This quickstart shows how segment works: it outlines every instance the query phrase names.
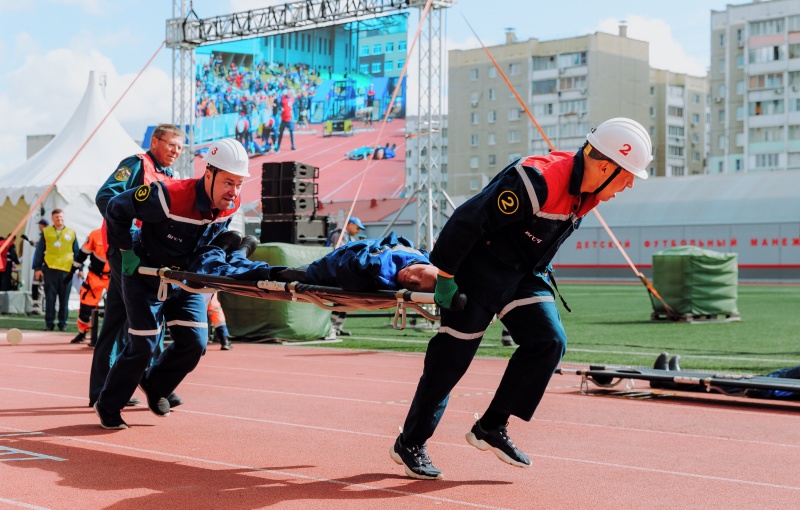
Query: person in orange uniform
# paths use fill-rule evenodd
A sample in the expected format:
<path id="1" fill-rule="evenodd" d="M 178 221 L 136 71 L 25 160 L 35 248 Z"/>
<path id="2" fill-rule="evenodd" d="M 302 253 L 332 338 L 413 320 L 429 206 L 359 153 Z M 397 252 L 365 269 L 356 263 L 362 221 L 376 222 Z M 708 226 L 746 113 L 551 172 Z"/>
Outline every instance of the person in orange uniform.
<path id="1" fill-rule="evenodd" d="M 75 272 L 81 270 L 85 261 L 89 258 L 88 271 L 80 290 L 80 305 L 79 314 L 76 322 L 79 332 L 71 341 L 71 343 L 80 343 L 84 341 L 91 327 L 92 312 L 98 307 L 99 303 L 108 287 L 110 270 L 106 254 L 106 245 L 104 241 L 103 230 L 99 228 L 91 232 L 78 253 L 74 258 L 72 268 L 67 279 L 71 280 Z"/>

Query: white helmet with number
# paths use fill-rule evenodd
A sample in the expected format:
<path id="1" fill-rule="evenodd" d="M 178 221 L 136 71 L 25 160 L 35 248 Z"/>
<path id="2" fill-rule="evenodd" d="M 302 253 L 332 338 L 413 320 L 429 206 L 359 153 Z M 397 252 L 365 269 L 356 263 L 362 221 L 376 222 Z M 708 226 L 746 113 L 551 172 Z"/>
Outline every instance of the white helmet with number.
<path id="1" fill-rule="evenodd" d="M 591 146 L 625 170 L 643 179 L 648 177 L 647 168 L 653 158 L 651 140 L 649 134 L 642 125 L 632 119 L 624 118 L 612 118 L 602 123 L 587 135 L 587 140 Z"/>
<path id="2" fill-rule="evenodd" d="M 203 160 L 215 167 L 237 176 L 245 177 L 249 177 L 249 157 L 244 147 L 238 140 L 227 138 L 213 142 L 208 148 Z"/>

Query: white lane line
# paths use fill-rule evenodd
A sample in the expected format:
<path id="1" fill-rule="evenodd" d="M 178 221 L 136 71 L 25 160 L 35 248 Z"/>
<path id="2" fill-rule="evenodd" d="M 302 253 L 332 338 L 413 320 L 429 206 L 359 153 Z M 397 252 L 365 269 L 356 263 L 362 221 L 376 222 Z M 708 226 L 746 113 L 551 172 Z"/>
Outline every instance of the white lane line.
<path id="1" fill-rule="evenodd" d="M 34 510 L 51 510 L 48 508 L 30 504 L 19 501 L 4 498 L 0 497 L 0 503 L 4 503 L 12 506 Z"/>

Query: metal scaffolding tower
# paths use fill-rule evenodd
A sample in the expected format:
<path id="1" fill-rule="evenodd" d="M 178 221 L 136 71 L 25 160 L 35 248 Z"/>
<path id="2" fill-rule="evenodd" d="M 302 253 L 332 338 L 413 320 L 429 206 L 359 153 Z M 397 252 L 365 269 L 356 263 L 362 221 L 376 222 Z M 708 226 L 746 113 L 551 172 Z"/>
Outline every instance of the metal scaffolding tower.
<path id="1" fill-rule="evenodd" d="M 166 46 L 172 49 L 173 108 L 172 120 L 175 125 L 187 127 L 188 133 L 188 146 L 173 167 L 182 178 L 193 176 L 194 142 L 194 48 L 204 44 L 286 33 L 306 28 L 315 28 L 361 20 L 413 8 L 420 9 L 420 21 L 428 0 L 305 0 L 204 19 L 198 17 L 187 0 L 173 0 L 173 18 L 166 21 Z M 430 249 L 442 225 L 442 212 L 445 206 L 441 172 L 442 102 L 444 57 L 442 47 L 443 9 L 453 5 L 456 0 L 433 0 L 432 7 L 425 20 L 419 43 L 419 120 L 414 134 L 420 137 L 417 177 L 417 245 Z"/>

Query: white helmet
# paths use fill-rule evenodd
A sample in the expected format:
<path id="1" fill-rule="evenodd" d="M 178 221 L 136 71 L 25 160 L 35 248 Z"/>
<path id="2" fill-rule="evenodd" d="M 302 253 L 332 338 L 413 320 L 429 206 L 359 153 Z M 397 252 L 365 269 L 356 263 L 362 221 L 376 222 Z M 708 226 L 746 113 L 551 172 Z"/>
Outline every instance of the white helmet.
<path id="1" fill-rule="evenodd" d="M 217 168 L 238 176 L 245 177 L 249 177 L 249 157 L 244 147 L 239 141 L 229 138 L 225 138 L 212 143 L 209 147 L 203 159 L 209 164 Z"/>
<path id="2" fill-rule="evenodd" d="M 587 140 L 591 146 L 625 170 L 643 179 L 648 177 L 647 167 L 653 158 L 651 140 L 649 134 L 642 125 L 635 121 L 627 118 L 612 118 L 602 123 L 587 135 Z"/>

